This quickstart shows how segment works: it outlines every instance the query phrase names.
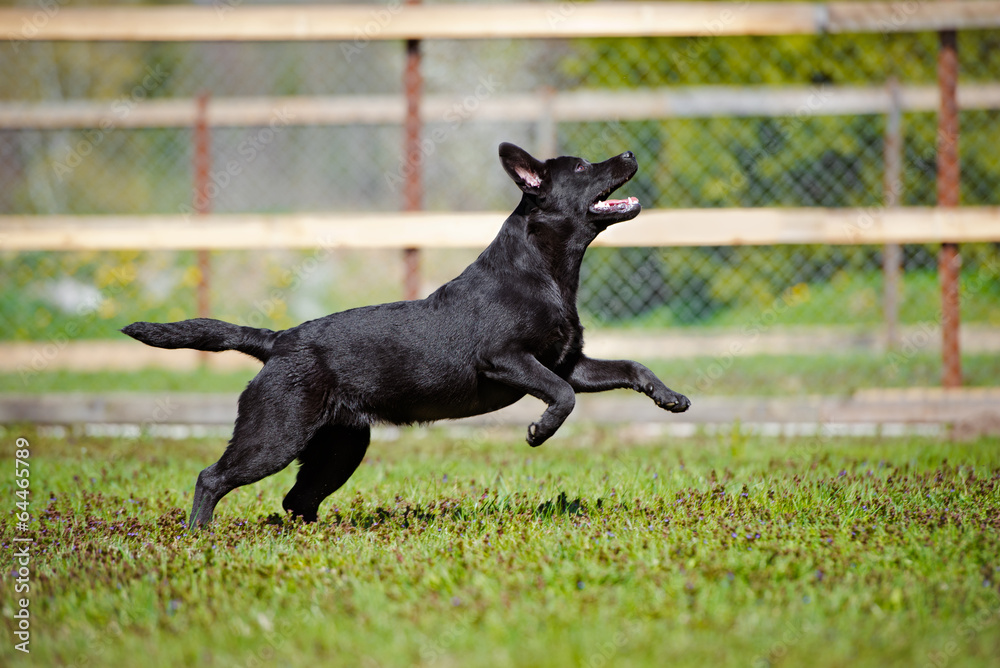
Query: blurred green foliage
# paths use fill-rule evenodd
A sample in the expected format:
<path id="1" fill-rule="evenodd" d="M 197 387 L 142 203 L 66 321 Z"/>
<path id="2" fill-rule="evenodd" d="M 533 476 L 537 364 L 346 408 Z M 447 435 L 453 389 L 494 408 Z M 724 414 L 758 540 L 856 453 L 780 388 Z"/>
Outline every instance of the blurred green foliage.
<path id="1" fill-rule="evenodd" d="M 783 117 L 716 117 L 558 124 L 559 150 L 598 159 L 612 146 L 636 152 L 642 169 L 626 189 L 647 207 L 857 207 L 860 215 L 884 205 L 883 115 Z M 878 323 L 881 248 L 854 246 L 785 246 L 760 248 L 592 249 L 585 260 L 580 294 L 583 317 L 595 325 L 739 325 L 788 295 L 809 296 L 785 316 L 787 324 Z M 113 122 L 143 99 L 190 98 L 202 85 L 220 96 L 398 92 L 399 50 L 366 49 L 384 79 L 316 43 L 261 45 L 232 52 L 211 44 L 131 43 L 40 43 L 0 52 L 0 68 L 22 74 L 0 78 L 0 99 L 25 101 L 107 100 Z M 904 85 L 934 85 L 939 38 L 932 33 L 717 37 L 707 25 L 705 35 L 692 38 L 594 39 L 555 43 L 544 61 L 553 67 L 538 77 L 558 89 L 622 89 L 673 86 L 815 86 L 821 115 L 824 86 L 880 86 L 891 76 Z M 86 130 L 0 132 L 0 213 L 175 213 L 191 202 L 191 132 L 187 127 L 97 132 Z M 107 337 L 131 319 L 176 319 L 193 316 L 197 275 L 190 253 L 0 253 L 0 339 L 37 339 L 73 331 L 84 337 Z M 328 261 L 306 281 L 288 279 L 309 260 L 310 252 L 272 255 L 221 254 L 218 285 L 240 284 L 239 296 L 222 286 L 213 295 L 217 315 L 245 323 L 253 316 L 278 329 L 326 311 L 399 297 L 397 278 L 360 260 Z M 962 204 L 1000 205 L 1000 110 L 966 110 L 961 113 Z M 931 206 L 936 202 L 936 113 L 904 113 L 902 205 Z M 997 322 L 1000 250 L 996 244 L 963 245 L 963 275 L 985 277 L 963 295 L 963 319 L 972 322 Z M 902 322 L 934 319 L 939 298 L 934 280 L 936 247 L 905 246 Z M 958 41 L 961 84 L 994 83 L 1000 70 L 1000 31 L 961 31 Z M 515 60 L 509 44 L 492 42 L 491 60 L 468 67 L 429 62 L 431 85 L 441 86 L 442 71 L 477 72 Z M 282 172 L 324 171 L 325 166 L 283 161 L 278 151 L 267 158 Z M 353 154 L 348 126 L 329 149 L 331 163 Z M 217 145 L 239 145 L 245 129 L 218 129 Z M 88 151 L 85 169 L 72 169 L 73 152 Z M 391 198 L 368 198 L 363 205 L 391 207 Z M 282 209 L 265 198 L 254 210 Z M 386 149 L 364 145 L 372 159 Z"/>
<path id="2" fill-rule="evenodd" d="M 886 118 L 880 115 L 833 116 L 806 115 L 787 117 L 707 117 L 560 126 L 560 143 L 570 155 L 605 155 L 610 144 L 635 151 L 642 169 L 626 189 L 649 207 L 859 207 L 859 214 L 885 206 L 884 141 Z M 879 322 L 877 308 L 851 313 L 843 304 L 858 303 L 857 294 L 867 293 L 876 306 L 881 303 L 881 249 L 868 246 L 784 246 L 748 248 L 593 249 L 585 260 L 581 290 L 582 309 L 594 323 L 656 322 L 665 325 L 747 322 L 746 308 L 765 308 L 799 285 L 813 286 L 813 298 L 824 295 L 824 305 L 809 317 L 789 316 L 796 323 Z M 715 37 L 581 40 L 561 65 L 570 85 L 585 88 L 631 88 L 643 86 L 778 85 L 816 86 L 816 113 L 821 115 L 825 89 L 840 85 L 878 86 L 894 76 L 903 84 L 935 84 L 939 38 L 933 33 L 762 37 Z M 961 112 L 962 204 L 998 205 L 1000 196 L 1000 110 L 971 110 Z M 936 202 L 937 115 L 933 113 L 903 114 L 903 163 L 900 205 L 933 206 Z M 996 244 L 963 245 L 963 272 L 988 276 L 964 296 L 963 310 L 967 320 L 996 322 L 1000 249 Z M 907 246 L 904 269 L 925 274 L 905 281 L 903 320 L 933 319 L 932 308 L 939 300 L 936 286 L 926 277 L 935 270 L 935 246 Z M 959 32 L 960 82 L 995 82 L 1000 68 L 1000 31 Z M 834 276 L 852 275 L 852 279 L 830 282 Z"/>

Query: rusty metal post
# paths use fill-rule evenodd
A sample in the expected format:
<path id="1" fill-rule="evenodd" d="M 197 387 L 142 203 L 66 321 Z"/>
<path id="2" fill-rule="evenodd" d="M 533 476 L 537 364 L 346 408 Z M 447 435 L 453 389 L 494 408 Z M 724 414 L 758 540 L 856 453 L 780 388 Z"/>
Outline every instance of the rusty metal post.
<path id="1" fill-rule="evenodd" d="M 937 191 L 939 207 L 952 208 L 958 206 L 960 193 L 959 138 L 959 113 L 957 99 L 958 71 L 957 31 L 941 31 L 938 64 L 938 80 L 941 95 L 938 132 Z M 959 284 L 960 260 L 957 243 L 943 242 L 939 257 L 939 274 L 941 289 L 942 313 L 942 358 L 943 366 L 942 385 L 947 388 L 961 387 L 962 381 L 959 335 L 960 321 Z"/>
<path id="2" fill-rule="evenodd" d="M 884 144 L 884 197 L 886 210 L 899 206 L 902 194 L 902 114 L 901 93 L 898 80 L 893 76 L 888 82 L 888 89 L 890 104 L 886 122 L 886 128 Z M 893 350 L 899 348 L 900 342 L 898 321 L 900 292 L 900 279 L 902 254 L 900 245 L 895 242 L 884 245 L 883 255 L 884 299 L 883 304 L 885 325 L 886 349 Z"/>
<path id="3" fill-rule="evenodd" d="M 406 59 L 403 80 L 406 103 L 406 115 L 404 123 L 404 200 L 403 205 L 405 211 L 421 211 L 423 202 L 423 187 L 422 170 L 425 157 L 421 152 L 421 122 L 420 111 L 423 83 L 420 68 L 421 59 L 420 40 L 411 39 L 406 41 Z M 404 270 L 404 298 L 408 300 L 416 299 L 419 295 L 420 285 L 420 257 L 419 250 L 415 248 L 408 248 L 403 250 Z M 407 4 L 419 4 L 420 0 L 407 0 Z"/>
<path id="4" fill-rule="evenodd" d="M 207 215 L 211 210 L 211 194 L 209 190 L 211 166 L 211 139 L 208 121 L 208 107 L 210 94 L 202 91 L 196 99 L 196 114 L 194 130 L 194 185 L 193 210 L 198 215 Z M 197 312 L 199 317 L 209 317 L 211 310 L 210 287 L 211 264 L 210 251 L 199 249 L 196 253 L 199 276 L 197 288 Z M 208 358 L 208 353 L 203 351 L 198 354 L 203 364 Z"/>

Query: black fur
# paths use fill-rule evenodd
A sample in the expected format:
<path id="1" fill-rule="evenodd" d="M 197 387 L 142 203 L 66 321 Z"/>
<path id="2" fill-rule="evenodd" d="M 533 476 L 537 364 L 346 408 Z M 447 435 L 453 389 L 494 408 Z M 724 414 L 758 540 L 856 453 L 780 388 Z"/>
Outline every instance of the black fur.
<path id="1" fill-rule="evenodd" d="M 151 346 L 169 349 L 189 348 L 213 352 L 236 350 L 252 356 L 265 363 L 269 360 L 277 334 L 271 330 L 241 326 L 218 320 L 203 318 L 199 318 L 172 323 L 159 323 L 137 322 L 125 327 L 121 331 L 133 338 Z"/>
<path id="2" fill-rule="evenodd" d="M 635 174 L 638 164 L 630 151 L 595 165 L 579 158 L 562 157 L 540 162 L 513 144 L 500 144 L 501 164 L 523 192 L 520 203 L 476 261 L 426 299 L 369 306 L 332 314 L 277 333 L 208 319 L 197 319 L 168 324 L 132 323 L 123 332 L 151 346 L 215 351 L 233 349 L 259 358 L 265 365 L 241 395 L 233 437 L 221 458 L 199 474 L 191 517 L 192 525 L 208 523 L 219 500 L 230 491 L 280 471 L 297 458 L 301 464 L 296 483 L 282 503 L 285 510 L 314 522 L 321 502 L 347 480 L 364 458 L 372 423 L 407 424 L 482 414 L 510 405 L 528 393 L 547 403 L 547 410 L 528 429 L 527 443 L 536 447 L 553 435 L 574 408 L 575 393 L 627 388 L 649 395 L 658 406 L 676 413 L 688 409 L 690 401 L 666 387 L 649 369 L 635 362 L 594 360 L 585 356 L 576 300 L 581 262 L 588 244 L 609 225 L 635 218 L 641 207 L 636 199 L 605 201 L 606 197 Z"/>

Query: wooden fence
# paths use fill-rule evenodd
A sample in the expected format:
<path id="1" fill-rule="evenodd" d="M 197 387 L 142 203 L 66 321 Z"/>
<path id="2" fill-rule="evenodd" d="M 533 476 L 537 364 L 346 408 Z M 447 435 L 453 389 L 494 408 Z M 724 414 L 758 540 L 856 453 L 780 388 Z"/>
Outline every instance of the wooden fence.
<path id="1" fill-rule="evenodd" d="M 492 96 L 477 102 L 476 108 L 468 113 L 468 121 L 537 123 L 595 122 L 717 117 L 792 117 L 881 114 L 937 111 L 941 93 L 936 86 L 917 86 L 900 86 L 895 100 L 890 86 L 759 86 L 751 87 L 711 86 L 654 88 L 614 91 L 601 90 L 553 91 Z M 329 96 L 241 97 L 217 97 L 209 100 L 206 119 L 210 127 L 264 127 L 278 115 L 290 126 L 403 124 L 406 114 L 406 101 L 403 95 L 337 95 Z M 112 127 L 118 129 L 191 128 L 198 117 L 198 99 L 158 99 L 136 102 L 126 115 L 116 112 L 111 102 L 88 101 L 44 102 L 22 102 L 0 101 L 0 127 L 7 129 L 55 130 Z M 1000 109 L 1000 84 L 964 84 L 958 91 L 957 102 L 961 110 Z M 448 95 L 425 95 L 419 116 L 423 123 L 447 122 L 462 98 Z"/>
<path id="2" fill-rule="evenodd" d="M 321 248 L 483 248 L 491 241 L 509 212 L 420 212 L 333 214 L 212 214 L 200 216 L 168 215 L 0 216 L 0 247 L 10 250 L 129 250 Z M 797 208 L 698 209 L 656 209 L 645 211 L 626 225 L 612 226 L 594 242 L 595 246 L 635 247 L 640 246 L 730 246 L 735 245 L 936 243 L 945 238 L 959 243 L 1000 240 L 1000 207 L 920 208 L 873 207 L 853 209 Z"/>
<path id="3" fill-rule="evenodd" d="M 295 105 L 304 122 L 401 122 L 406 128 L 405 155 L 419 155 L 419 127 L 434 118 L 437 100 L 423 97 L 418 73 L 420 39 L 455 39 L 766 35 L 937 31 L 942 35 L 937 102 L 941 120 L 940 203 L 950 208 L 898 209 L 888 204 L 870 209 L 742 209 L 647 211 L 635 223 L 608 231 L 600 243 L 623 246 L 844 243 L 889 244 L 943 241 L 942 278 L 947 386 L 958 384 L 956 242 L 1000 240 L 1000 208 L 957 208 L 957 111 L 960 104 L 996 107 L 997 86 L 981 86 L 958 93 L 954 30 L 1000 29 L 1000 2 L 993 0 L 955 0 L 947 2 L 691 2 L 581 3 L 570 0 L 554 3 L 426 5 L 392 2 L 386 5 L 247 6 L 219 1 L 212 6 L 102 7 L 73 8 L 50 3 L 39 8 L 0 8 L 0 31 L 16 50 L 19 42 L 64 40 L 85 41 L 292 41 L 315 40 L 405 40 L 407 63 L 403 98 L 351 100 L 355 115 L 348 119 L 344 99 L 225 100 L 202 112 L 201 124 L 251 124 L 276 103 Z M 16 250 L 57 250 L 115 248 L 238 248 L 327 246 L 404 248 L 409 265 L 418 247 L 481 246 L 491 239 L 503 213 L 420 213 L 420 173 L 412 169 L 404 188 L 406 213 L 373 215 L 199 216 L 195 222 L 182 216 L 0 216 L 0 247 Z M 543 121 L 600 120 L 609 108 L 616 119 L 626 107 L 636 118 L 705 113 L 728 107 L 736 115 L 785 113 L 804 95 L 802 90 L 778 91 L 752 99 L 733 90 L 705 89 L 606 93 L 584 100 L 581 93 L 556 93 L 533 100 L 499 99 L 483 105 L 482 113 L 504 118 L 527 113 Z M 77 108 L 9 103 L 0 108 L 0 127 L 85 127 L 101 120 L 99 108 L 82 102 Z M 896 114 L 903 104 L 934 107 L 933 89 L 905 90 L 895 96 L 839 91 L 829 112 L 839 103 L 842 113 L 859 113 L 858 100 Z M 145 102 L 131 114 L 129 122 L 172 126 L 196 121 L 190 101 Z"/>
<path id="4" fill-rule="evenodd" d="M 882 2 L 582 2 L 487 4 L 404 4 L 399 0 L 381 5 L 250 6 L 220 1 L 210 6 L 100 7 L 72 8 L 50 3 L 43 8 L 0 8 L 0 33 L 14 40 L 131 41 L 265 41 L 356 40 L 359 34 L 374 40 L 586 38 L 590 37 L 771 35 L 874 32 L 883 33 L 1000 28 L 1000 2 L 989 0 Z"/>

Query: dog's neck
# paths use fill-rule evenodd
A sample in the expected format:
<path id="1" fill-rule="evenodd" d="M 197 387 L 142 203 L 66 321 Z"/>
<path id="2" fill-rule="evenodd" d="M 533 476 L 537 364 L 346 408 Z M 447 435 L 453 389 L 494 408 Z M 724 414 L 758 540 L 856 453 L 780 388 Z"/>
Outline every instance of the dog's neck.
<path id="1" fill-rule="evenodd" d="M 542 214 L 535 208 L 522 201 L 521 205 L 512 213 L 505 223 L 499 237 L 513 237 L 521 242 L 493 244 L 497 250 L 503 249 L 509 252 L 518 253 L 518 257 L 507 257 L 508 266 L 514 266 L 524 273 L 554 281 L 565 303 L 575 309 L 581 266 L 585 251 L 594 237 L 569 221 L 545 221 L 538 219 Z"/>

